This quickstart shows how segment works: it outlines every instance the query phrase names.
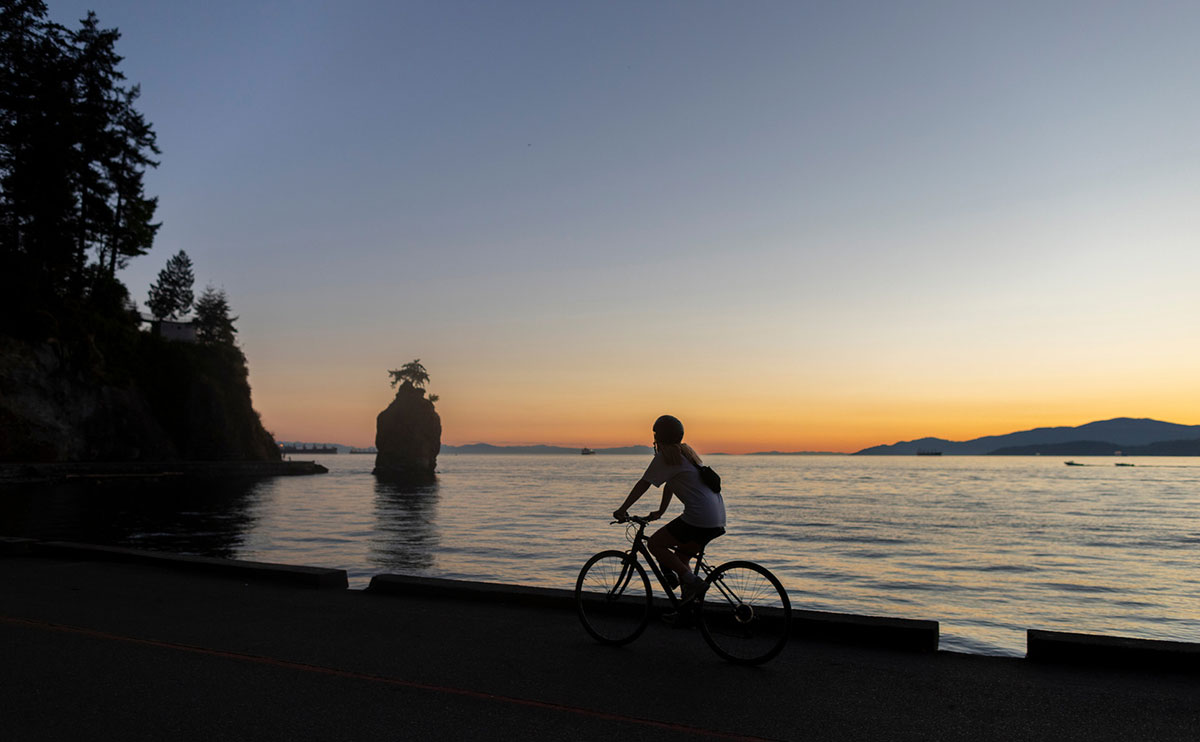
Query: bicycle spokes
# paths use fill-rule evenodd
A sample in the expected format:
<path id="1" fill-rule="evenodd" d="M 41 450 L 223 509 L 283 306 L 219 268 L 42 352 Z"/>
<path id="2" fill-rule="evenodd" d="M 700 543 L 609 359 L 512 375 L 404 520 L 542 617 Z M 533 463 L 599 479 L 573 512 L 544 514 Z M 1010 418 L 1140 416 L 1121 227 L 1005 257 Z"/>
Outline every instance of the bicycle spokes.
<path id="1" fill-rule="evenodd" d="M 700 608 L 701 628 L 706 640 L 715 651 L 727 660 L 745 664 L 755 664 L 766 661 L 777 654 L 786 642 L 790 629 L 790 601 L 776 578 L 765 568 L 751 562 L 729 562 L 712 571 L 708 578 L 709 585 Z"/>

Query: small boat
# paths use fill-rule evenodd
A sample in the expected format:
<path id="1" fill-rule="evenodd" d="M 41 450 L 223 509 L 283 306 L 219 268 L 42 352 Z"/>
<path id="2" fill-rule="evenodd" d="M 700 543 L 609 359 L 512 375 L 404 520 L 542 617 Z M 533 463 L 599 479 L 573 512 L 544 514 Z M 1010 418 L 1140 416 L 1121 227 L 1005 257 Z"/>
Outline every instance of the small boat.
<path id="1" fill-rule="evenodd" d="M 1086 464 L 1079 463 L 1072 460 L 1071 460 L 1063 462 L 1068 466 L 1086 466 Z"/>
<path id="2" fill-rule="evenodd" d="M 596 451 L 586 447 L 581 450 L 581 455 L 595 455 Z"/>
<path id="3" fill-rule="evenodd" d="M 1131 467 L 1136 465 L 1132 463 L 1122 462 L 1117 462 L 1113 465 L 1120 467 Z"/>

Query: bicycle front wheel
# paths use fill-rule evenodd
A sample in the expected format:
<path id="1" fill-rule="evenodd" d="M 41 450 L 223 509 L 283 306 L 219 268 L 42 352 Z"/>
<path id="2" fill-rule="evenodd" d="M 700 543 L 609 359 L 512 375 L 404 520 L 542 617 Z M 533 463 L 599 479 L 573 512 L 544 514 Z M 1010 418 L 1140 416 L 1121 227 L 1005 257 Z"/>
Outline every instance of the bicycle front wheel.
<path id="1" fill-rule="evenodd" d="M 786 644 L 790 631 L 791 607 L 788 595 L 777 578 L 766 567 L 747 561 L 734 561 L 719 566 L 707 577 L 704 594 L 699 604 L 700 629 L 705 640 L 717 654 L 728 661 L 740 664 L 760 664 L 776 656 Z"/>
<path id="2" fill-rule="evenodd" d="M 636 558 L 626 553 L 614 550 L 599 553 L 590 558 L 579 574 L 575 588 L 575 598 L 578 615 L 586 631 L 599 642 L 611 645 L 623 645 L 636 639 L 644 630 L 648 622 L 651 604 L 651 587 L 645 571 Z"/>

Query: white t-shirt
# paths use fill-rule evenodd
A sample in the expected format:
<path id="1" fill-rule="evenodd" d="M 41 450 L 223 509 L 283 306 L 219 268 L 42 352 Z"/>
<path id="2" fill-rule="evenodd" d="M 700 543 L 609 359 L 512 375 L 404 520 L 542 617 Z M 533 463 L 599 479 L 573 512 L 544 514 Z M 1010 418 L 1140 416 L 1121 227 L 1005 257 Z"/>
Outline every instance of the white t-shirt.
<path id="1" fill-rule="evenodd" d="M 657 452 L 641 479 L 657 487 L 669 482 L 675 495 L 681 500 L 684 506 L 683 519 L 689 525 L 700 528 L 726 527 L 725 507 L 721 495 L 708 488 L 700 478 L 698 468 L 685 456 L 681 456 L 681 464 L 672 467 L 665 461 L 660 453 Z"/>

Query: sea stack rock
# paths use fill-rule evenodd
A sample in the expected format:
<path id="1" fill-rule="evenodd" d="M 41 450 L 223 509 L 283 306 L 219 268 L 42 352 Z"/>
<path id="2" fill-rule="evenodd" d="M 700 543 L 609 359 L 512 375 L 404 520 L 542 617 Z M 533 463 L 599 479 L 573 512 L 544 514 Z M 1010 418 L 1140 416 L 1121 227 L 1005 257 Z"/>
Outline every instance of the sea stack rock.
<path id="1" fill-rule="evenodd" d="M 377 430 L 375 442 L 377 453 L 374 474 L 381 479 L 402 483 L 418 483 L 429 482 L 435 479 L 436 458 L 440 450 L 441 421 L 432 401 L 426 397 L 423 390 L 406 381 L 397 390 L 395 398 L 388 407 L 377 416 Z"/>

